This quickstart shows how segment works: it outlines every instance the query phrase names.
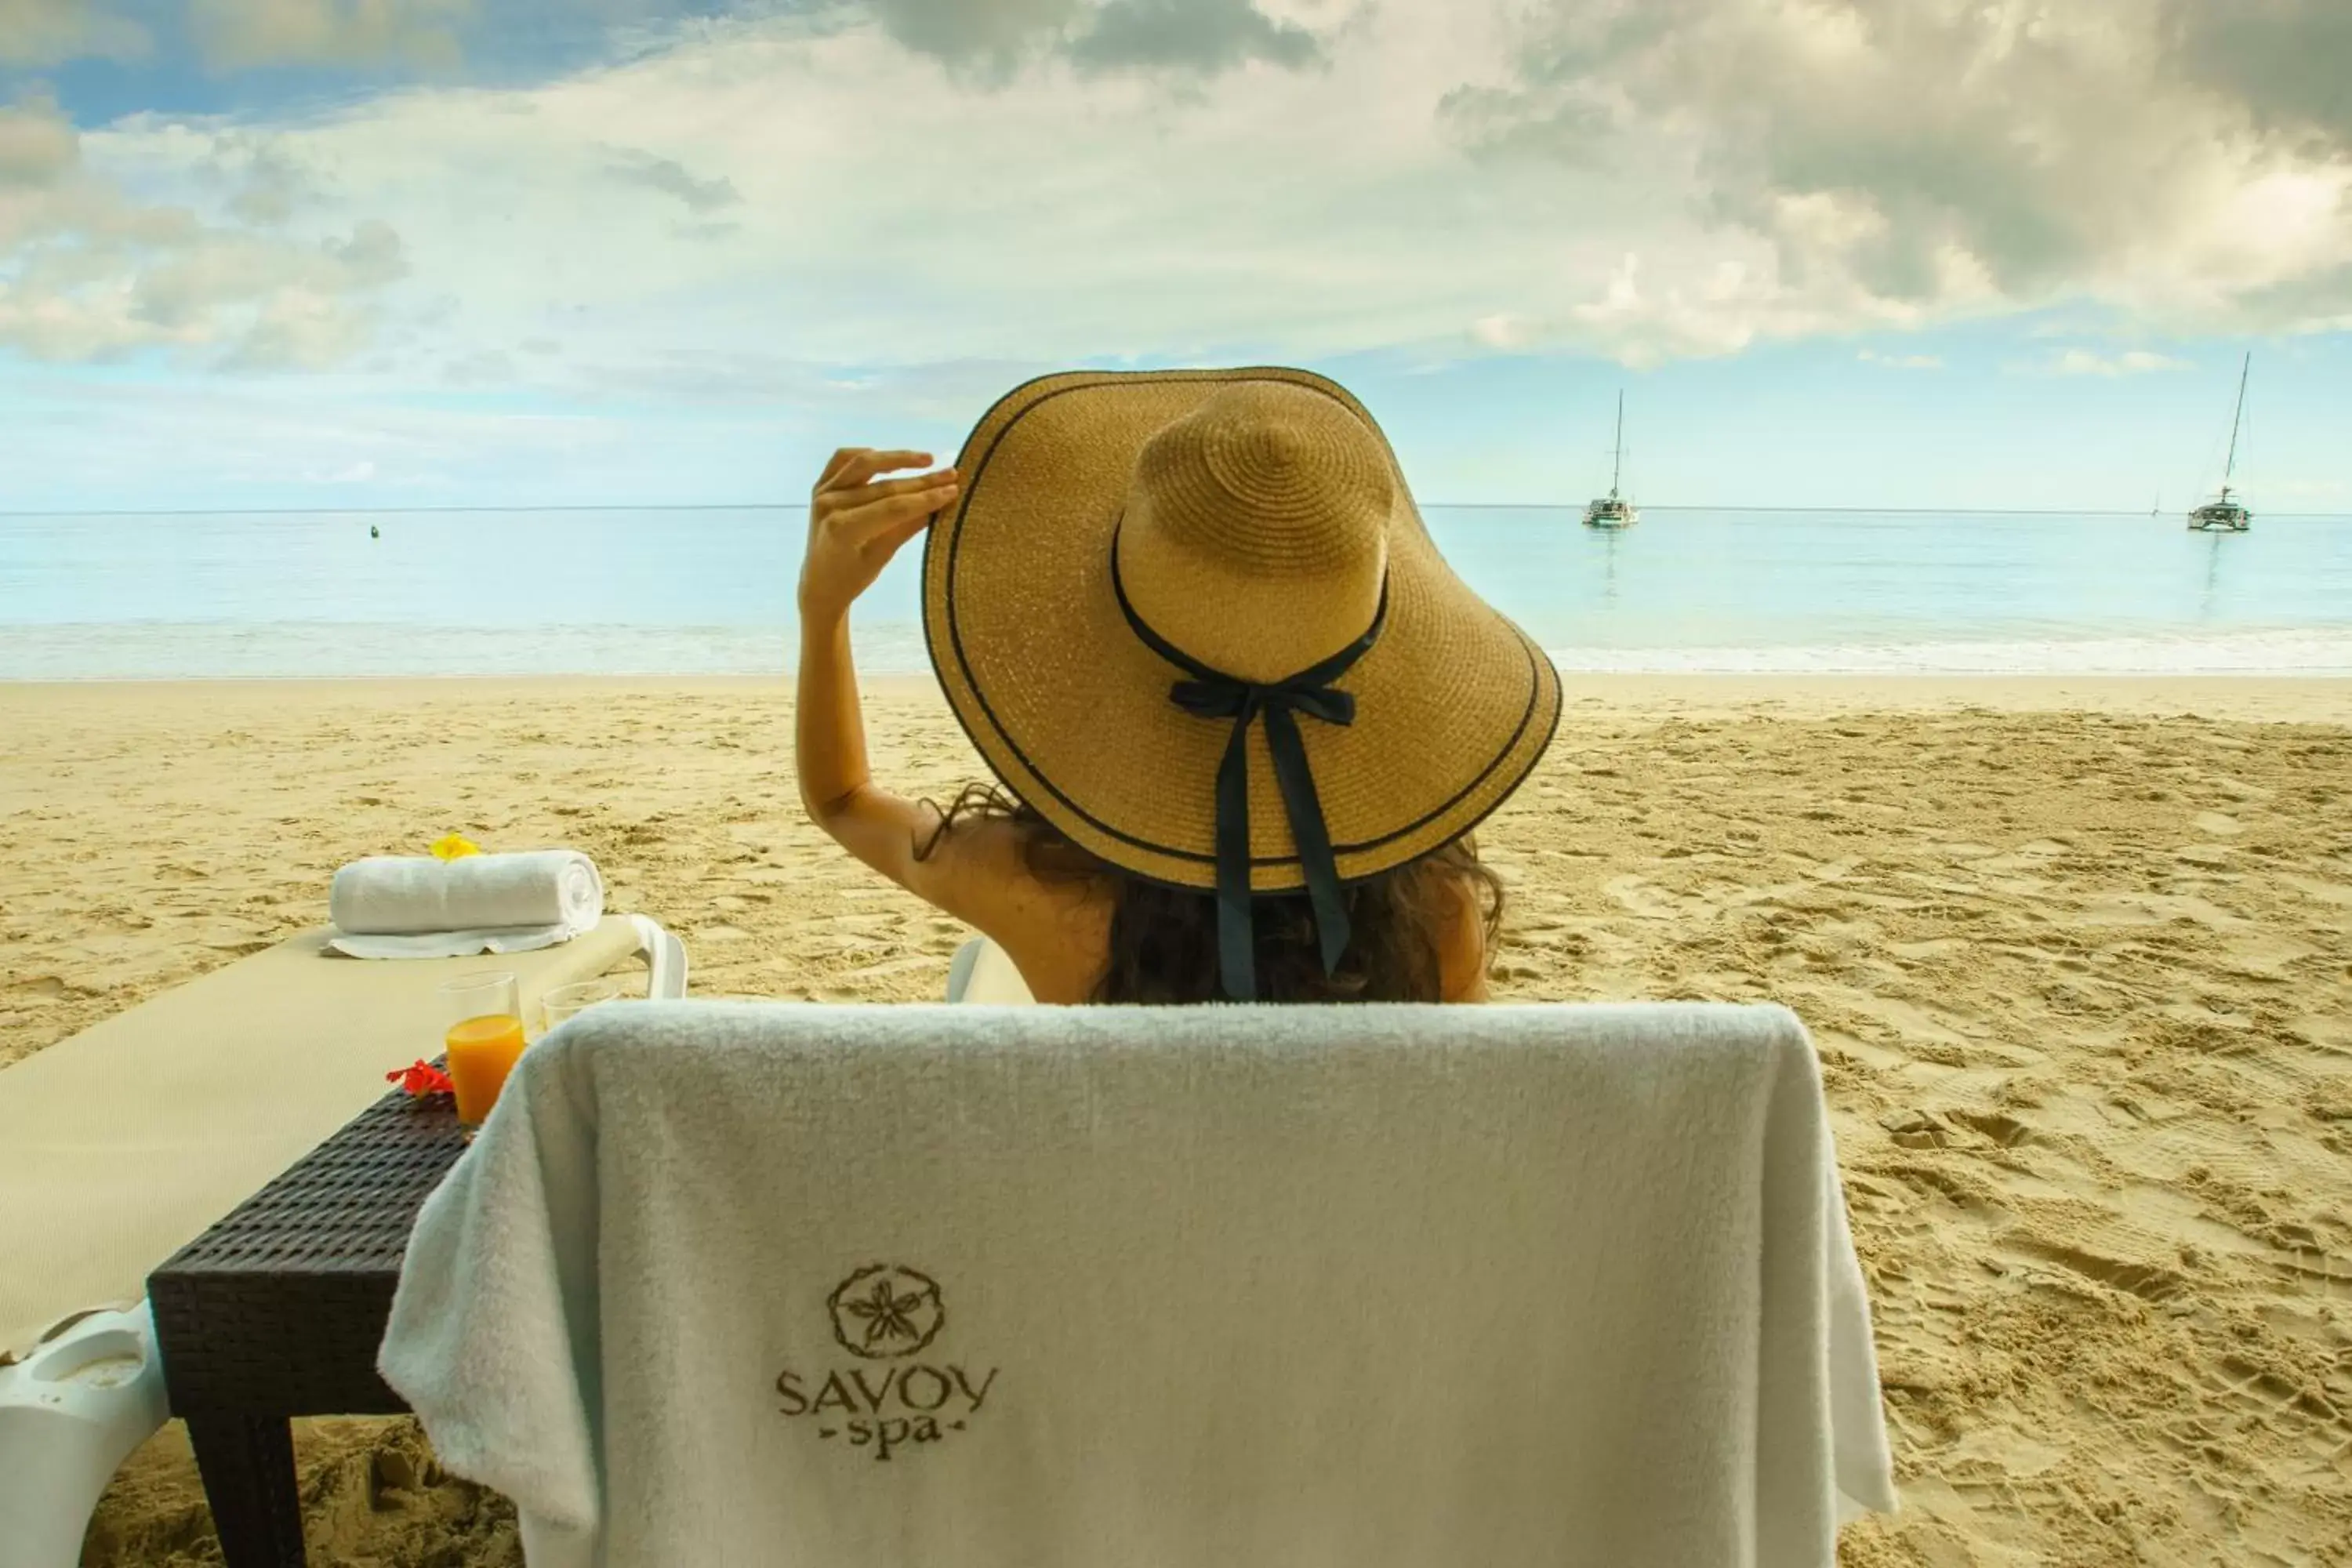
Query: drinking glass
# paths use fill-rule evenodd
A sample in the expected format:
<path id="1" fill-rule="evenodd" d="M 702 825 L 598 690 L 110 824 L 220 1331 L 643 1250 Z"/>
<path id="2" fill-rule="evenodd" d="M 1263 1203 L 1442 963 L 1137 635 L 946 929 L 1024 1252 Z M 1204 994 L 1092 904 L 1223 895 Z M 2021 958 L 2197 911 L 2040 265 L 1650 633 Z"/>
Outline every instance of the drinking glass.
<path id="1" fill-rule="evenodd" d="M 616 999 L 620 994 L 619 983 L 610 980 L 594 980 L 559 987 L 548 992 L 542 999 L 546 1030 L 551 1032 L 574 1015 L 590 1007 Z"/>
<path id="2" fill-rule="evenodd" d="M 508 972 L 486 972 L 463 976 L 440 987 L 446 1032 L 446 1069 L 454 1086 L 459 1121 L 468 1126 L 478 1126 L 488 1117 L 525 1044 L 516 975 Z"/>

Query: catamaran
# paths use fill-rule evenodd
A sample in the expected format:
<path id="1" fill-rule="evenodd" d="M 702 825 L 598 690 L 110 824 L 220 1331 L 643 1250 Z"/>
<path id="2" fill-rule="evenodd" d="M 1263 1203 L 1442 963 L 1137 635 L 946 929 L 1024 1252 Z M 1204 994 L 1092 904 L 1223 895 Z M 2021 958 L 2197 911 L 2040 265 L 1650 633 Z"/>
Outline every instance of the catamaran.
<path id="1" fill-rule="evenodd" d="M 2231 485 L 2252 353 L 2248 353 L 2243 362 L 2222 486 L 2217 497 L 2196 507 L 2188 516 L 2188 526 L 2191 531 L 2243 532 L 2249 531 L 2252 513 L 2242 500 L 2232 496 Z"/>
<path id="2" fill-rule="evenodd" d="M 1605 498 L 1597 498 L 1589 502 L 1582 518 L 1584 525 L 1598 529 L 1620 529 L 1630 527 L 1639 520 L 1639 510 L 1631 500 L 1619 495 L 1622 476 L 1623 395 L 1621 388 L 1618 402 L 1616 433 L 1611 490 Z"/>

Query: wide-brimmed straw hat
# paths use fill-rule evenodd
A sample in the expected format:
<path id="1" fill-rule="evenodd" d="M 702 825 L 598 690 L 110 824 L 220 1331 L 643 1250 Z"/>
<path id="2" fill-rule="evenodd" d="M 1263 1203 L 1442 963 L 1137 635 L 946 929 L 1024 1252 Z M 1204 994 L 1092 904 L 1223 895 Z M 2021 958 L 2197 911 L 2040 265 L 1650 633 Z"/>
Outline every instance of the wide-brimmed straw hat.
<path id="1" fill-rule="evenodd" d="M 930 657 L 957 718 L 1002 783 L 1079 847 L 1132 875 L 1220 893 L 1221 969 L 1229 995 L 1254 995 L 1249 898 L 1305 889 L 1313 900 L 1327 970 L 1347 942 L 1343 884 L 1392 869 L 1463 837 L 1520 784 L 1549 742 L 1561 705 L 1557 673 L 1534 642 L 1458 580 L 1433 547 L 1386 439 L 1365 409 L 1336 383 L 1300 370 L 1057 374 L 1020 386 L 989 409 L 962 447 L 960 500 L 929 531 L 925 557 L 925 627 Z"/>

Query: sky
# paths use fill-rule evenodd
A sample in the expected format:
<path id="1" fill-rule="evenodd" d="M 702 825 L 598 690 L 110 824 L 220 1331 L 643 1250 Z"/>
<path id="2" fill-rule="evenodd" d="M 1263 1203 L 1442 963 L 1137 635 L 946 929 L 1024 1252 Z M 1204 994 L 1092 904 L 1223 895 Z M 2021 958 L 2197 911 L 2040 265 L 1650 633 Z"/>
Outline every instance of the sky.
<path id="1" fill-rule="evenodd" d="M 1626 397 L 1629 488 L 1649 505 L 2182 509 L 2218 480 L 2242 355 L 2253 356 L 2242 476 L 2258 511 L 2352 511 L 2352 5 L 2335 0 L 0 0 L 0 510 L 731 504 L 797 500 L 837 445 L 954 447 L 994 397 L 1028 376 L 1072 366 L 1300 363 L 1339 377 L 1381 418 L 1424 502 L 1574 503 L 1607 486 L 1615 398 Z"/>

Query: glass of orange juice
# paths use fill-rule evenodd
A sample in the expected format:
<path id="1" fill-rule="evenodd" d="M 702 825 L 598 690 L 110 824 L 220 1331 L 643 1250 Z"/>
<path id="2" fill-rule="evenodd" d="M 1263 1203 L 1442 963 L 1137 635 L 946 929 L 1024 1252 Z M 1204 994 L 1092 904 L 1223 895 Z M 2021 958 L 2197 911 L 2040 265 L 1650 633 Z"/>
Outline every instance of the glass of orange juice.
<path id="1" fill-rule="evenodd" d="M 459 1121 L 468 1126 L 478 1126 L 489 1114 L 513 1066 L 526 1047 L 515 974 L 506 972 L 485 972 L 464 976 L 439 987 L 446 1026 L 446 1069 L 453 1084 Z"/>

